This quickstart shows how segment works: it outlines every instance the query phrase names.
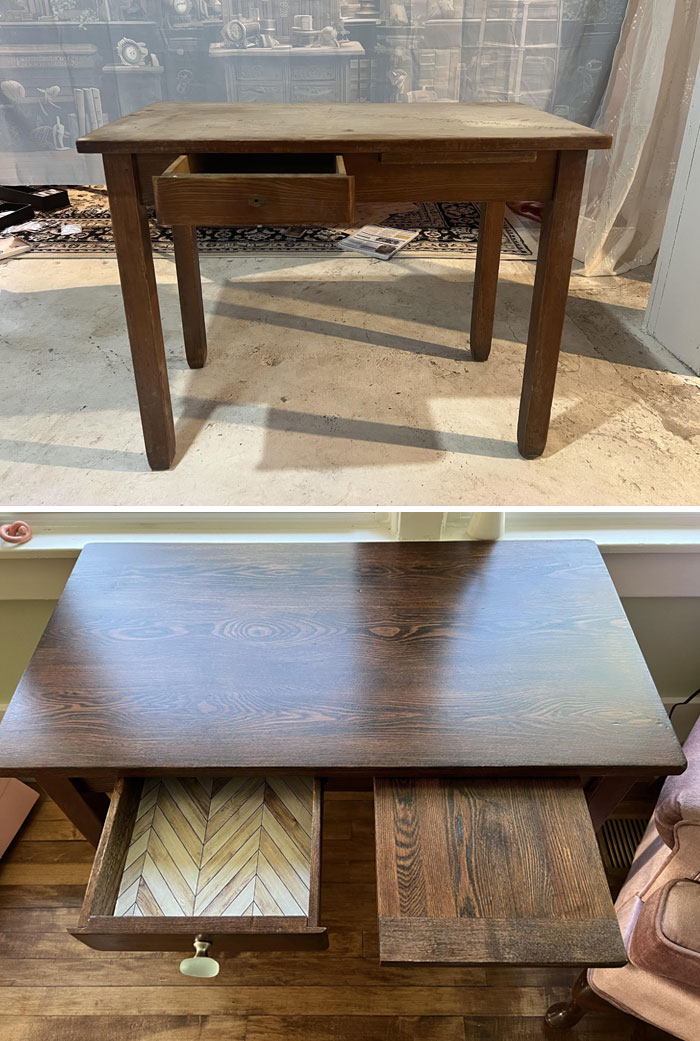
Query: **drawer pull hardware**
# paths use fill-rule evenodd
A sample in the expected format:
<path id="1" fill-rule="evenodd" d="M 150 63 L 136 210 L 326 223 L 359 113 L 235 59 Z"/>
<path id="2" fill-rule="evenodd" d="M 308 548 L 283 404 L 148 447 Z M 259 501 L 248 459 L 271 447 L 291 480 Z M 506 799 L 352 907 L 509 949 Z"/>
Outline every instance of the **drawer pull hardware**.
<path id="1" fill-rule="evenodd" d="M 218 975 L 221 967 L 216 960 L 207 954 L 211 947 L 211 942 L 202 939 L 198 936 L 194 939 L 195 956 L 183 959 L 180 963 L 180 972 L 187 976 L 202 978 L 212 978 Z"/>

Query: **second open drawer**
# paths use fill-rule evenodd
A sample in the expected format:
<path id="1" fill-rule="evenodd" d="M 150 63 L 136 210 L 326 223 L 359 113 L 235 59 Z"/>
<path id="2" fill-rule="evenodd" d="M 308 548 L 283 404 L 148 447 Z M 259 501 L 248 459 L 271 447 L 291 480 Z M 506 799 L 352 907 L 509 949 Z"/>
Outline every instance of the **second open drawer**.
<path id="1" fill-rule="evenodd" d="M 354 215 L 354 177 L 347 175 L 342 156 L 323 154 L 237 154 L 181 155 L 159 176 L 153 178 L 155 203 L 158 219 L 163 224 L 177 226 L 217 226 L 295 224 L 328 224 L 351 222 Z"/>
<path id="2" fill-rule="evenodd" d="M 117 782 L 89 881 L 79 922 L 72 934 L 91 947 L 103 950 L 190 951 L 196 936 L 210 942 L 216 951 L 322 949 L 328 945 L 326 930 L 319 925 L 321 813 L 322 790 L 320 781 L 305 777 L 166 777 L 122 778 Z"/>
<path id="3" fill-rule="evenodd" d="M 578 778 L 375 778 L 375 808 L 380 960 L 384 963 L 618 966 L 625 964 L 626 954 L 585 799 Z"/>

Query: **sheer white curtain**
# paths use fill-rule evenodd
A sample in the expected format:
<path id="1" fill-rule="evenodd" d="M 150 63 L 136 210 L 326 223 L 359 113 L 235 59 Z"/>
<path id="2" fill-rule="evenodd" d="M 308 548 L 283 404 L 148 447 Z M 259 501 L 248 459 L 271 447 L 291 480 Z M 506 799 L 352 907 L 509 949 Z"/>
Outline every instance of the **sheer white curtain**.
<path id="1" fill-rule="evenodd" d="M 521 101 L 587 124 L 595 116 L 606 86 L 627 0 L 0 0 L 0 183 L 98 184 L 102 169 L 98 158 L 77 155 L 73 141 L 87 130 L 158 100 L 319 101 L 426 103 L 434 101 Z"/>
<path id="2" fill-rule="evenodd" d="M 615 136 L 612 150 L 595 154 L 589 162 L 575 257 L 584 262 L 583 275 L 606 275 L 623 272 L 652 261 L 659 246 L 700 54 L 700 0 L 630 0 L 597 125 Z"/>

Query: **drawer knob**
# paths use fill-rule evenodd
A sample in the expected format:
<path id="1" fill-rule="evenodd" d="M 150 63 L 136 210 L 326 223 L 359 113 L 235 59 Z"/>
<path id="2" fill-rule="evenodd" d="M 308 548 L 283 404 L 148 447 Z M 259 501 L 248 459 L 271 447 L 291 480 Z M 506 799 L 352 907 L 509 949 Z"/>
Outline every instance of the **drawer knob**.
<path id="1" fill-rule="evenodd" d="M 180 970 L 184 975 L 201 978 L 211 978 L 217 976 L 220 970 L 220 964 L 213 958 L 208 956 L 208 952 L 211 946 L 210 942 L 197 937 L 194 941 L 195 956 L 183 959 L 180 964 Z"/>

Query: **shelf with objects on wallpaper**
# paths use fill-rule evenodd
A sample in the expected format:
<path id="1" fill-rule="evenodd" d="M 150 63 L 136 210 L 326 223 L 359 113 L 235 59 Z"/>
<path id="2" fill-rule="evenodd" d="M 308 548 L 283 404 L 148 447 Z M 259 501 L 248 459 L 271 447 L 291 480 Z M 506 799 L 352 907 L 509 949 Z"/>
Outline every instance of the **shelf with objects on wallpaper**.
<path id="1" fill-rule="evenodd" d="M 150 0 L 0 0 L 0 182 L 98 183 L 102 164 L 93 157 L 77 155 L 73 146 L 78 135 L 158 100 L 373 102 L 422 103 L 436 101 L 520 100 L 585 123 L 591 121 L 604 90 L 627 0 L 499 0 Z"/>

